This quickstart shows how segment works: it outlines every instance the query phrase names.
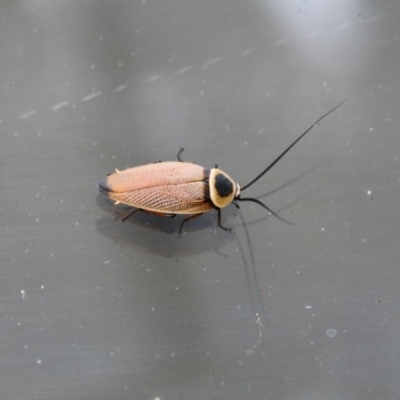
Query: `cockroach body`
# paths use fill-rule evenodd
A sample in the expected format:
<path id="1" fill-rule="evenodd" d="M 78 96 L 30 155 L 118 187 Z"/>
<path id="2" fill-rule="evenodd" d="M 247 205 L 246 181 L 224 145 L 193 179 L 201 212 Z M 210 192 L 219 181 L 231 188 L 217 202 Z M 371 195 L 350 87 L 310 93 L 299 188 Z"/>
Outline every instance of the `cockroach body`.
<path id="1" fill-rule="evenodd" d="M 122 171 L 117 170 L 99 182 L 99 191 L 106 196 L 114 200 L 117 204 L 121 203 L 137 208 L 132 212 L 124 220 L 137 211 L 144 211 L 166 217 L 173 217 L 179 214 L 189 215 L 180 225 L 179 234 L 181 234 L 184 223 L 206 212 L 216 209 L 218 213 L 218 226 L 227 231 L 232 230 L 221 225 L 221 209 L 232 203 L 239 209 L 238 201 L 250 201 L 258 204 L 280 219 L 285 221 L 259 200 L 254 198 L 242 198 L 241 193 L 263 176 L 267 172 L 302 138 L 317 124 L 324 118 L 338 108 L 342 102 L 321 117 L 303 133 L 265 169 L 251 181 L 241 188 L 230 176 L 217 167 L 209 169 L 192 163 L 183 161 L 180 157 L 183 147 L 179 152 L 177 156 L 178 161 L 170 162 L 158 162 L 126 169 Z"/>

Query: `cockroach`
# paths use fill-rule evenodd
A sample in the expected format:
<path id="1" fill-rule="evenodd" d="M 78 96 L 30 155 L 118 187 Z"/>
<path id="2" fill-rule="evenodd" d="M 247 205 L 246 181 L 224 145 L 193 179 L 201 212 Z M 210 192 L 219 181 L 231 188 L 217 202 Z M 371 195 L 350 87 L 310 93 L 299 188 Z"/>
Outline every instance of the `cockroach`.
<path id="1" fill-rule="evenodd" d="M 177 161 L 165 162 L 158 162 L 126 169 L 109 175 L 99 182 L 99 191 L 106 196 L 114 200 L 116 205 L 120 203 L 137 208 L 122 220 L 124 221 L 136 211 L 143 211 L 165 217 L 174 217 L 178 214 L 190 215 L 180 223 L 179 234 L 181 234 L 183 226 L 186 222 L 216 208 L 218 215 L 218 226 L 227 232 L 232 230 L 221 225 L 221 209 L 232 203 L 239 209 L 238 201 L 248 201 L 257 203 L 279 219 L 284 220 L 258 199 L 241 197 L 241 192 L 245 190 L 252 185 L 271 169 L 283 156 L 317 124 L 341 105 L 344 101 L 323 115 L 306 130 L 269 165 L 253 179 L 242 188 L 231 179 L 229 175 L 219 169 L 217 165 L 213 168 L 207 168 L 182 160 L 180 156 L 184 148 L 180 149 L 177 156 Z"/>

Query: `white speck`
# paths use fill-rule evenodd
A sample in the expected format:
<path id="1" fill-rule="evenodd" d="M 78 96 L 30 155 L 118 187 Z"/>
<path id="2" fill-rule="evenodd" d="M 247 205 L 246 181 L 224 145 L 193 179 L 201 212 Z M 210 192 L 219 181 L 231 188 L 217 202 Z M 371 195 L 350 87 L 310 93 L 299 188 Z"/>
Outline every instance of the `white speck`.
<path id="1" fill-rule="evenodd" d="M 288 43 L 290 41 L 286 38 L 284 38 L 280 40 L 274 43 L 273 42 L 273 46 L 278 47 Z"/>
<path id="2" fill-rule="evenodd" d="M 96 68 L 96 64 L 93 64 L 89 67 L 93 70 Z"/>
<path id="3" fill-rule="evenodd" d="M 362 243 L 367 243 L 367 239 L 365 237 L 362 241 Z"/>
<path id="4" fill-rule="evenodd" d="M 103 262 L 105 263 L 103 264 L 109 264 L 110 261 L 108 260 Z"/>
<path id="5" fill-rule="evenodd" d="M 209 67 L 218 63 L 223 60 L 224 60 L 225 57 L 223 56 L 222 56 L 206 61 L 203 65 L 203 70 L 207 70 Z"/>
<path id="6" fill-rule="evenodd" d="M 161 75 L 155 75 L 151 77 L 146 80 L 147 83 L 150 83 L 155 81 L 161 78 Z"/>
<path id="7" fill-rule="evenodd" d="M 322 231 L 324 231 L 326 229 L 322 227 L 321 230 Z"/>
<path id="8" fill-rule="evenodd" d="M 70 103 L 68 101 L 64 101 L 59 103 L 58 103 L 51 108 L 51 110 L 56 111 L 64 107 Z"/>
<path id="9" fill-rule="evenodd" d="M 41 285 L 41 289 L 43 290 L 45 286 L 43 285 Z"/>
<path id="10" fill-rule="evenodd" d="M 123 90 L 128 87 L 128 84 L 124 84 L 119 86 L 115 88 L 114 87 L 114 92 L 119 92 Z"/>
<path id="11" fill-rule="evenodd" d="M 369 128 L 369 132 L 371 132 L 375 130 L 373 129 L 375 128 L 371 127 Z"/>
<path id="12" fill-rule="evenodd" d="M 87 96 L 82 98 L 82 102 L 90 101 L 91 100 L 101 95 L 103 93 L 99 91 L 94 93 L 93 93 Z"/>
<path id="13" fill-rule="evenodd" d="M 311 309 L 313 307 L 309 306 L 306 305 L 305 308 L 307 309 Z"/>
<path id="14" fill-rule="evenodd" d="M 30 111 L 29 111 L 19 116 L 19 119 L 25 119 L 35 114 L 36 114 L 37 111 L 36 110 L 32 110 Z"/>
<path id="15" fill-rule="evenodd" d="M 21 290 L 21 295 L 22 299 L 26 299 L 26 291 L 25 290 Z"/>
<path id="16" fill-rule="evenodd" d="M 37 358 L 36 362 L 37 360 L 37 364 L 41 364 L 42 362 L 43 361 L 39 358 Z"/>
<path id="17" fill-rule="evenodd" d="M 326 330 L 326 336 L 329 338 L 334 338 L 337 334 L 337 330 L 332 328 Z"/>
<path id="18" fill-rule="evenodd" d="M 117 66 L 118 64 L 118 67 L 123 67 L 124 66 L 124 62 L 118 62 Z"/>
<path id="19" fill-rule="evenodd" d="M 371 196 L 372 192 L 371 194 L 371 190 L 368 190 L 367 193 L 368 196 Z"/>
<path id="20" fill-rule="evenodd" d="M 178 70 L 178 73 L 183 74 L 189 71 L 193 68 L 193 66 L 189 66 L 191 65 L 184 67 Z"/>

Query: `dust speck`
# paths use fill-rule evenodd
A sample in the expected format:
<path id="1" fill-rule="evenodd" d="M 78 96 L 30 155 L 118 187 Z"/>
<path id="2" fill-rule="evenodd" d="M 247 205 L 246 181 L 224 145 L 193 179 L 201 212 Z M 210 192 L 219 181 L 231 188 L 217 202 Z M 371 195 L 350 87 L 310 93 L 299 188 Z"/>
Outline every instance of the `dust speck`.
<path id="1" fill-rule="evenodd" d="M 334 338 L 337 334 L 337 330 L 332 328 L 326 330 L 326 336 L 329 338 Z"/>

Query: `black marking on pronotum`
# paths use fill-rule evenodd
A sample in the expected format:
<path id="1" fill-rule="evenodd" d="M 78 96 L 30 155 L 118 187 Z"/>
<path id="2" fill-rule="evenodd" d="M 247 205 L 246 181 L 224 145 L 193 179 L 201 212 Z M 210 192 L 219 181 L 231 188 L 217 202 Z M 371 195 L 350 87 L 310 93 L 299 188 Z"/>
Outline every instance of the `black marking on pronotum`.
<path id="1" fill-rule="evenodd" d="M 221 174 L 217 174 L 215 178 L 215 184 L 214 186 L 218 193 L 220 197 L 226 197 L 230 195 L 233 191 L 233 183 L 223 175 Z"/>
<path id="2" fill-rule="evenodd" d="M 124 220 L 137 211 L 143 211 L 171 218 L 177 214 L 190 215 L 182 221 L 179 230 L 181 234 L 184 223 L 206 212 L 216 209 L 218 214 L 218 225 L 223 229 L 228 231 L 232 230 L 221 225 L 221 209 L 232 203 L 239 209 L 237 202 L 244 201 L 257 203 L 279 219 L 287 222 L 258 199 L 249 197 L 245 198 L 241 197 L 241 193 L 252 185 L 264 175 L 300 140 L 316 125 L 324 118 L 342 105 L 344 101 L 323 115 L 304 132 L 270 164 L 254 178 L 242 188 L 230 178 L 230 176 L 216 166 L 210 169 L 182 160 L 180 156 L 184 148 L 180 149 L 177 156 L 178 161 L 170 162 L 161 162 L 144 165 L 116 172 L 101 180 L 99 184 L 99 191 L 103 194 L 119 203 L 127 204 L 137 209 L 127 216 Z"/>

